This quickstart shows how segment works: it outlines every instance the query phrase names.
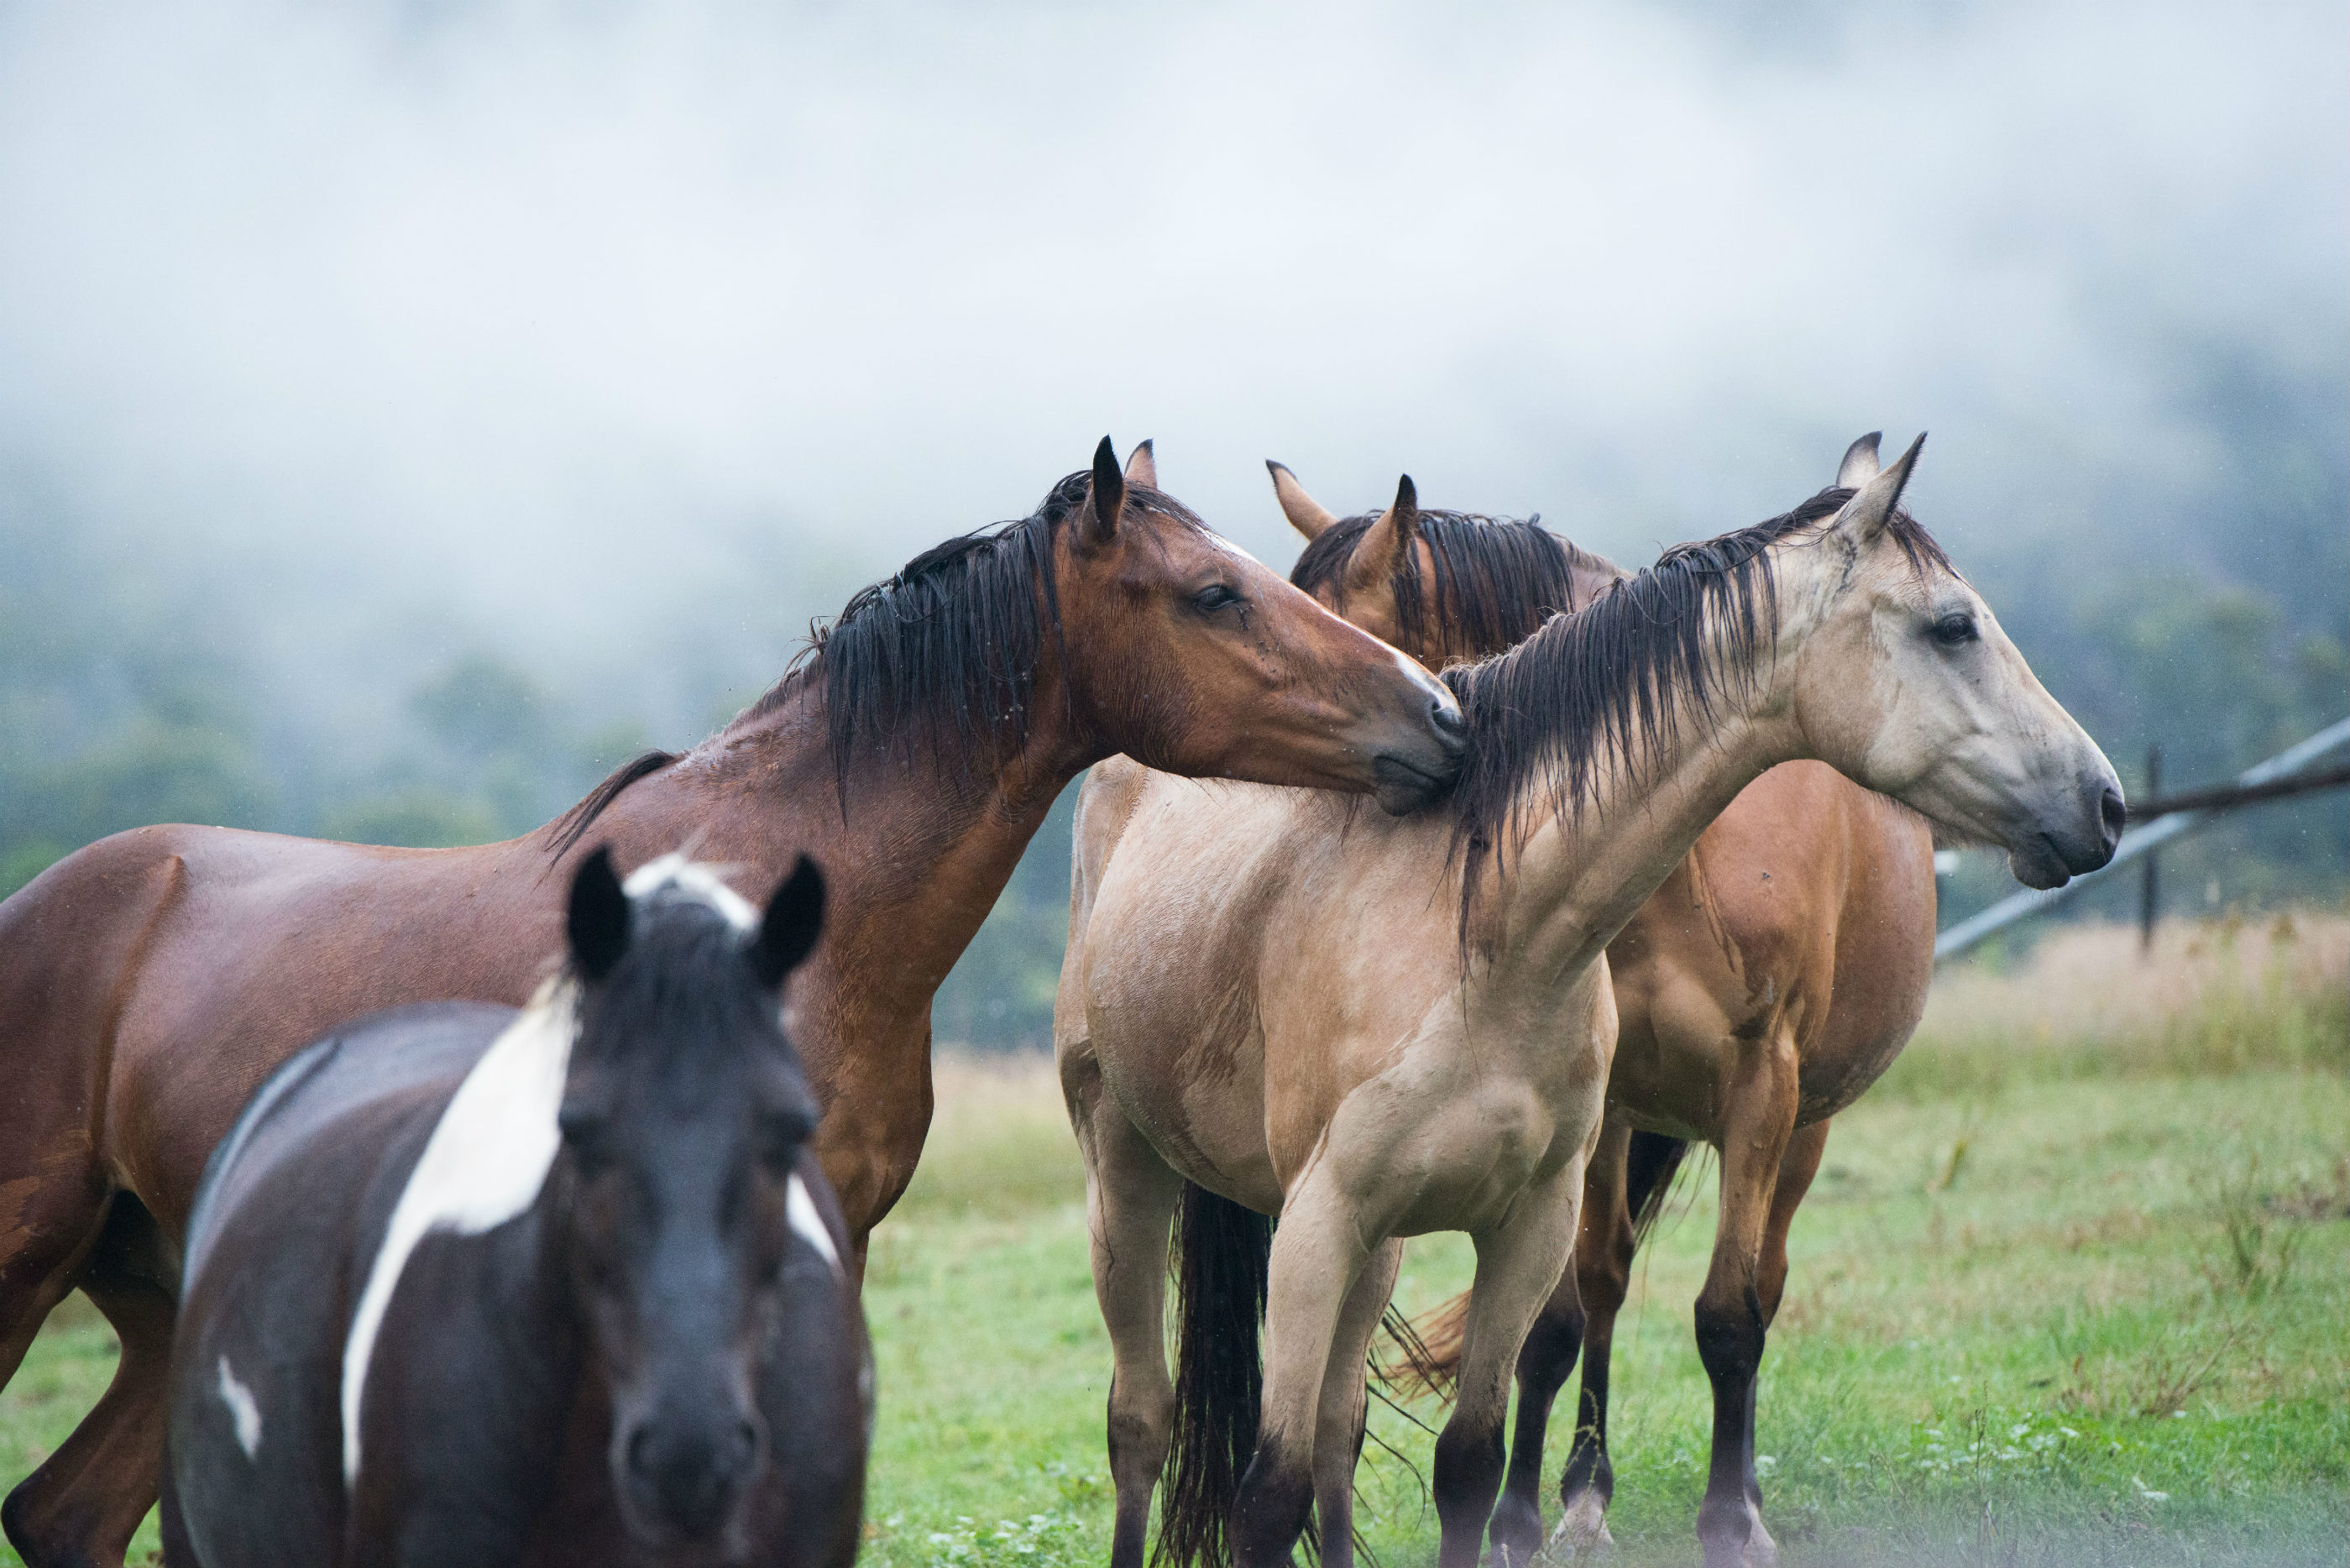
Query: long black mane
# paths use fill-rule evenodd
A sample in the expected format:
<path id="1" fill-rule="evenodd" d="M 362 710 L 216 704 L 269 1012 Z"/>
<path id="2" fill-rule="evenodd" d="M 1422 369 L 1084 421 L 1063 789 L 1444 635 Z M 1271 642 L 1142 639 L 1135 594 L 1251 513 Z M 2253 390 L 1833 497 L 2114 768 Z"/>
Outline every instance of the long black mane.
<path id="1" fill-rule="evenodd" d="M 1427 581 L 1419 550 L 1404 552 L 1392 581 L 1401 634 L 1409 645 L 1438 649 L 1444 658 L 1478 658 L 1512 647 L 1530 636 L 1551 616 L 1574 609 L 1573 568 L 1606 573 L 1607 565 L 1539 526 L 1539 515 L 1523 519 L 1422 508 L 1416 522 L 1433 565 L 1433 583 Z M 1382 514 L 1367 513 L 1332 522 L 1305 547 L 1291 575 L 1292 584 L 1315 596 L 1342 575 L 1362 536 Z"/>
<path id="2" fill-rule="evenodd" d="M 765 717 L 821 681 L 830 756 L 845 815 L 850 771 L 861 753 L 896 743 L 910 766 L 925 747 L 942 778 L 961 785 L 989 775 L 1027 743 L 1037 662 L 1048 636 L 1066 664 L 1055 565 L 1057 535 L 1091 500 L 1091 472 L 1080 470 L 1061 479 L 1030 516 L 951 538 L 919 555 L 890 577 L 860 589 L 828 624 L 818 620 L 783 678 L 733 721 L 729 732 Z M 658 750 L 632 758 L 554 825 L 553 854 L 560 857 L 628 785 L 679 759 Z M 1147 515 L 1205 534 L 1206 524 L 1180 502 L 1150 487 L 1127 486 L 1121 525 Z"/>
<path id="3" fill-rule="evenodd" d="M 1475 888 L 1481 866 L 1549 814 L 1575 819 L 1610 760 L 1639 775 L 1678 739 L 1682 723 L 1709 720 L 1717 701 L 1744 695 L 1760 678 L 1755 657 L 1778 619 L 1771 546 L 1840 512 L 1855 492 L 1830 487 L 1782 516 L 1710 540 L 1676 546 L 1638 575 L 1617 581 L 1580 611 L 1555 618 L 1508 653 L 1443 672 L 1469 722 L 1469 750 L 1452 800 L 1456 845 L 1468 852 L 1464 898 Z M 1950 566 L 1940 547 L 1909 514 L 1897 511 L 1887 525 L 1916 570 Z"/>

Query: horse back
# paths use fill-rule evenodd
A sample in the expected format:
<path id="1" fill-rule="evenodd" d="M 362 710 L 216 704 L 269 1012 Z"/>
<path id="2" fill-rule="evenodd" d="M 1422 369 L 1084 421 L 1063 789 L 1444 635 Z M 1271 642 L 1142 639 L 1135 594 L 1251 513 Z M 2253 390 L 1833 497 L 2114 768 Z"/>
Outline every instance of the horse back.
<path id="1" fill-rule="evenodd" d="M 293 1054 L 348 1019 L 400 1003 L 453 996 L 517 1003 L 526 1000 L 559 928 L 559 900 L 527 843 L 439 851 L 389 849 L 184 825 L 119 834 L 68 857 L 0 908 L 0 949 L 17 957 L 0 980 L 0 1049 L 35 1053 L 50 1098 L 74 1094 L 78 1104 L 13 1111 L 7 1130 L 23 1138 L 46 1137 L 44 1123 L 78 1115 L 109 1183 L 134 1189 L 172 1242 L 180 1241 L 207 1157 L 256 1087 Z"/>

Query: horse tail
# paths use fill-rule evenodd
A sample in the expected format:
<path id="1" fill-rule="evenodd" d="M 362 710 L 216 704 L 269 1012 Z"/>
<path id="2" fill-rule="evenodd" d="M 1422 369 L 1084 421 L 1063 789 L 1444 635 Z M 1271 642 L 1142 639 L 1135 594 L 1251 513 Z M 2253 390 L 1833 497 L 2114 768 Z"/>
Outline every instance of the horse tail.
<path id="1" fill-rule="evenodd" d="M 1688 1141 L 1635 1129 L 1627 1141 L 1626 1197 L 1630 1212 L 1635 1251 L 1645 1241 L 1660 1217 L 1690 1145 Z"/>
<path id="2" fill-rule="evenodd" d="M 1170 1257 L 1178 1326 L 1174 1418 L 1162 1491 L 1160 1531 L 1151 1563 L 1226 1568 L 1231 1560 L 1226 1529 L 1256 1442 L 1263 1384 L 1260 1331 L 1266 1306 L 1273 1221 L 1268 1218 L 1186 1180 L 1180 1199 Z"/>
<path id="3" fill-rule="evenodd" d="M 1376 1367 L 1377 1374 L 1399 1399 L 1413 1400 L 1431 1395 L 1449 1400 L 1456 1380 L 1465 1336 L 1469 1293 L 1464 1291 L 1416 1321 L 1390 1311 L 1381 1328 L 1398 1354 L 1398 1363 Z M 1687 1141 L 1636 1129 L 1631 1135 L 1627 1157 L 1626 1189 L 1635 1250 L 1643 1244 L 1662 1214 L 1690 1145 Z"/>

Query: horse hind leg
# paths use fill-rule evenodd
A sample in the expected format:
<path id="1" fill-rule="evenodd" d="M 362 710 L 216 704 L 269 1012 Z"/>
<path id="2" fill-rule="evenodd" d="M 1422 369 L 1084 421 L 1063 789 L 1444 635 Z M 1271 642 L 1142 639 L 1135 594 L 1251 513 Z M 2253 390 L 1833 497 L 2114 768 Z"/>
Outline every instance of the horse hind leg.
<path id="1" fill-rule="evenodd" d="M 134 1196 L 118 1192 L 78 1282 L 116 1331 L 121 1348 L 118 1368 L 105 1394 L 57 1450 L 14 1490 L 0 1510 L 8 1538 L 30 1568 L 120 1568 L 132 1535 L 159 1495 L 173 1303 L 152 1218 Z"/>
<path id="2" fill-rule="evenodd" d="M 1107 1444 L 1117 1501 L 1111 1559 L 1114 1568 L 1142 1568 L 1152 1496 L 1170 1449 L 1176 1398 L 1167 1370 L 1164 1334 L 1169 1230 L 1182 1187 L 1180 1180 L 1102 1089 L 1097 1075 L 1088 1075 L 1069 1099 L 1087 1170 L 1088 1226 L 1097 1296 L 1112 1345 L 1114 1362 L 1107 1414 Z"/>
<path id="3" fill-rule="evenodd" d="M 1562 1518 L 1553 1542 L 1568 1551 L 1613 1544 L 1605 1518 L 1614 1492 L 1612 1466 L 1607 1444 L 1613 1330 L 1626 1296 L 1640 1233 L 1638 1217 L 1661 1202 L 1686 1146 L 1669 1138 L 1637 1131 L 1613 1117 L 1604 1127 L 1586 1188 L 1586 1204 L 1573 1265 L 1584 1317 L 1581 1375 L 1575 1429 L 1560 1483 Z"/>
<path id="4" fill-rule="evenodd" d="M 1325 1369 L 1315 1439 L 1314 1464 L 1321 1568 L 1351 1568 L 1354 1561 L 1352 1511 L 1354 1480 L 1366 1427 L 1367 1398 L 1365 1359 L 1392 1293 L 1403 1253 L 1403 1241 L 1392 1238 L 1375 1250 L 1349 1293 L 1339 1318 Z"/>

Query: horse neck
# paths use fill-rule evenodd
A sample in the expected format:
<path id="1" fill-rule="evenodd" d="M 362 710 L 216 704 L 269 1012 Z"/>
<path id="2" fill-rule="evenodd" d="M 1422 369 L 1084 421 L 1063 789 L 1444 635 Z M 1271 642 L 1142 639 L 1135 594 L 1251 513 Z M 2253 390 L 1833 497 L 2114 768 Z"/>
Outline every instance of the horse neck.
<path id="1" fill-rule="evenodd" d="M 1513 955 L 1534 966 L 1531 972 L 1565 975 L 1594 961 L 1686 857 L 1703 832 L 1746 786 L 1773 765 L 1810 754 L 1787 699 L 1794 656 L 1818 623 L 1825 600 L 1807 582 L 1782 582 L 1778 628 L 1757 639 L 1758 671 L 1735 666 L 1717 641 L 1709 665 L 1721 675 L 1704 711 L 1676 691 L 1679 722 L 1629 761 L 1614 751 L 1594 763 L 1591 788 L 1580 804 L 1557 810 L 1545 801 L 1521 851 L 1511 857 L 1486 939 L 1498 964 Z"/>
<path id="2" fill-rule="evenodd" d="M 804 851 L 823 867 L 830 891 L 823 942 L 794 989 L 807 1033 L 905 1033 L 926 1016 L 932 993 L 977 931 L 1062 788 L 1098 755 L 1072 735 L 1056 673 L 1041 670 L 1033 693 L 1031 731 L 1022 750 L 994 767 L 963 778 L 920 748 L 910 756 L 898 745 L 861 745 L 842 786 L 834 770 L 820 680 L 810 680 L 769 712 L 729 728 L 659 776 L 624 792 L 606 819 L 624 818 L 613 833 L 645 839 L 639 858 L 690 844 L 696 859 L 743 868 L 733 877 L 745 895 L 760 899 Z"/>

